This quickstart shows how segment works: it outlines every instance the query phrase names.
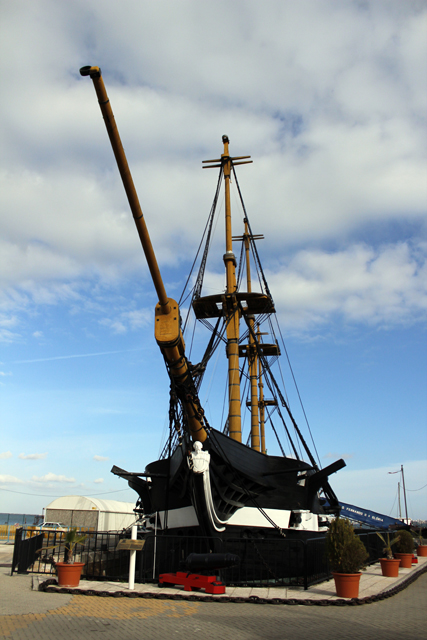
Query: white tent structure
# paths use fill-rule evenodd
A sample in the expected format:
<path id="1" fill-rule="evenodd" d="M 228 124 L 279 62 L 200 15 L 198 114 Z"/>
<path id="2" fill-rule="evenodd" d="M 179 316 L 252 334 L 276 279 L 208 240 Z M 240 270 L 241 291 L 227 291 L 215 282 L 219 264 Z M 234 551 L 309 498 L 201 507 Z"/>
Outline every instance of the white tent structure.
<path id="1" fill-rule="evenodd" d="M 44 522 L 56 522 L 61 523 L 68 527 L 88 528 L 93 530 L 104 531 L 119 531 L 132 525 L 138 519 L 133 510 L 135 506 L 134 503 L 111 500 L 103 500 L 95 498 L 74 495 L 57 498 L 45 507 Z"/>

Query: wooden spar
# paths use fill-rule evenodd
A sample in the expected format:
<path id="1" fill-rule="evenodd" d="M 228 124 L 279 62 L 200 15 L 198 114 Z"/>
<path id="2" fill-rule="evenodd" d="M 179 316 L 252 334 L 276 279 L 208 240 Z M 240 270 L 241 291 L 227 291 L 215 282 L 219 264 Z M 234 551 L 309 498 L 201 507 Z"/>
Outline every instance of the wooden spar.
<path id="1" fill-rule="evenodd" d="M 265 454 L 267 453 L 265 442 L 265 415 L 264 392 L 264 387 L 262 373 L 262 363 L 261 359 L 258 359 L 258 376 L 259 398 L 259 422 L 261 442 L 261 452 Z M 260 343 L 261 333 L 260 328 L 258 325 L 257 336 L 258 344 Z"/>
<path id="2" fill-rule="evenodd" d="M 249 328 L 249 367 L 251 394 L 251 448 L 260 451 L 260 437 L 258 411 L 258 383 L 257 376 L 258 356 L 254 337 L 255 321 L 253 314 L 248 316 Z M 245 247 L 247 282 L 247 290 L 249 294 L 252 290 L 250 260 L 250 238 L 247 220 L 245 218 L 245 232 L 243 238 Z"/>
<path id="3" fill-rule="evenodd" d="M 230 194 L 231 166 L 251 163 L 250 156 L 230 157 L 229 152 L 229 139 L 225 134 L 222 138 L 225 150 L 220 159 L 216 159 L 203 161 L 205 168 L 221 167 L 223 171 L 225 194 L 225 227 L 226 251 L 223 257 L 226 271 L 226 294 L 223 298 L 223 310 L 226 322 L 227 340 L 228 375 L 229 405 L 228 424 L 230 438 L 242 442 L 241 425 L 241 400 L 239 354 L 240 322 L 241 311 L 237 296 L 236 267 L 236 261 L 232 244 L 233 239 L 232 232 Z M 251 405 L 253 420 L 251 431 L 251 444 L 252 448 L 259 450 L 259 434 L 257 414 L 257 399 L 255 394 L 256 374 L 256 361 L 253 362 L 251 383 L 252 387 L 252 398 Z M 249 352 L 253 352 L 255 348 L 251 330 Z M 248 292 L 250 292 L 250 269 L 248 275 Z M 252 315 L 251 326 L 253 330 L 254 320 Z M 258 430 L 258 437 L 255 435 Z"/>
<path id="4" fill-rule="evenodd" d="M 164 313 L 170 313 L 169 303 L 149 234 L 141 208 L 115 120 L 103 80 L 100 68 L 87 66 L 80 69 L 80 75 L 85 76 L 89 75 L 93 81 L 94 86 L 118 167 L 137 229 L 160 304 Z"/>
<path id="5" fill-rule="evenodd" d="M 229 434 L 232 439 L 241 442 L 241 403 L 240 384 L 239 351 L 240 313 L 235 294 L 237 290 L 236 275 L 236 260 L 233 252 L 232 243 L 231 209 L 230 198 L 230 184 L 231 160 L 228 147 L 229 141 L 228 136 L 223 136 L 224 150 L 222 157 L 225 191 L 225 220 L 226 242 L 226 251 L 223 258 L 226 270 L 226 309 L 225 309 L 227 328 L 228 383 L 229 387 Z"/>
<path id="6" fill-rule="evenodd" d="M 85 66 L 80 69 L 80 75 L 88 76 L 92 79 L 121 177 L 156 291 L 159 299 L 155 312 L 155 335 L 157 343 L 165 357 L 172 377 L 176 379 L 178 384 L 191 378 L 185 353 L 185 345 L 180 326 L 180 316 L 178 303 L 167 296 L 149 234 L 141 208 L 115 120 L 99 67 Z M 202 442 L 206 440 L 207 434 L 203 424 L 202 411 L 195 391 L 191 398 L 186 392 L 181 399 L 188 419 L 188 426 L 192 439 Z"/>

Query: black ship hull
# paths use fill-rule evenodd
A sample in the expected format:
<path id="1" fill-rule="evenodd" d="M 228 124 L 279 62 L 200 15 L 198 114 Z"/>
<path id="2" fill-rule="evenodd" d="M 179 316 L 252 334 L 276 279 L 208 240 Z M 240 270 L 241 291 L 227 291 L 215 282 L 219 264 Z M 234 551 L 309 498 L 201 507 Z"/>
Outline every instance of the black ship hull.
<path id="1" fill-rule="evenodd" d="M 170 457 L 150 463 L 143 474 L 131 473 L 113 466 L 112 472 L 127 480 L 130 487 L 138 493 L 143 514 L 149 517 L 146 525 L 184 535 L 191 532 L 206 536 L 214 536 L 240 532 L 248 529 L 279 533 L 286 530 L 286 534 L 318 531 L 326 523 L 325 516 L 339 513 L 338 502 L 328 483 L 328 475 L 345 466 L 344 461 L 338 461 L 326 469 L 320 471 L 303 461 L 287 457 L 269 456 L 248 447 L 213 429 L 203 449 L 209 454 L 210 464 L 205 473 L 197 473 L 192 464 L 191 452 L 184 451 L 183 446 L 177 446 Z M 328 496 L 328 507 L 319 496 L 319 488 Z"/>

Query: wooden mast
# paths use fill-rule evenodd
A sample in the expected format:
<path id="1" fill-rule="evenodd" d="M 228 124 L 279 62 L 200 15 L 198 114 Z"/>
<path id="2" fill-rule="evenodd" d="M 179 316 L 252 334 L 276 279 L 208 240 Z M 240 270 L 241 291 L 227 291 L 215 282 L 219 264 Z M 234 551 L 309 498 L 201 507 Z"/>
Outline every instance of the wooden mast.
<path id="1" fill-rule="evenodd" d="M 248 315 L 249 331 L 249 348 L 248 352 L 249 360 L 248 359 L 251 392 L 250 397 L 251 425 L 251 448 L 260 451 L 260 436 L 258 412 L 258 381 L 257 377 L 258 357 L 255 337 L 254 339 L 255 322 L 254 315 Z M 247 282 L 247 289 L 248 293 L 252 293 L 252 288 L 250 262 L 250 237 L 247 220 L 245 218 L 245 232 L 243 238 L 245 246 Z"/>
<path id="2" fill-rule="evenodd" d="M 253 161 L 247 160 L 251 156 L 244 156 L 232 158 L 229 154 L 229 138 L 225 134 L 222 138 L 224 146 L 224 151 L 220 159 L 203 161 L 206 168 L 222 167 L 225 189 L 225 253 L 223 257 L 226 273 L 226 288 L 225 295 L 221 297 L 223 311 L 226 323 L 227 341 L 229 413 L 228 418 L 229 436 L 233 439 L 241 442 L 241 405 L 240 382 L 239 355 L 240 321 L 240 307 L 237 293 L 236 270 L 236 259 L 233 251 L 230 194 L 230 182 L 232 165 L 245 164 Z"/>
<path id="3" fill-rule="evenodd" d="M 237 290 L 236 275 L 236 259 L 233 253 L 230 194 L 231 160 L 229 154 L 229 140 L 227 136 L 223 136 L 224 152 L 221 156 L 222 160 L 225 188 L 225 245 L 226 251 L 223 257 L 226 271 L 226 285 L 225 312 L 227 328 L 228 385 L 229 393 L 229 434 L 232 439 L 241 442 L 241 403 L 239 357 L 240 311 L 235 295 Z"/>
<path id="4" fill-rule="evenodd" d="M 258 364 L 259 368 L 258 373 L 259 403 L 259 418 L 260 426 L 261 448 L 261 452 L 265 454 L 267 453 L 265 441 L 265 411 L 264 392 L 264 388 L 262 372 L 262 364 L 261 359 L 258 359 Z M 259 344 L 261 335 L 260 327 L 258 325 L 257 338 Z"/>
<path id="5" fill-rule="evenodd" d="M 167 362 L 172 377 L 179 384 L 192 378 L 185 355 L 185 345 L 180 326 L 180 316 L 178 303 L 167 295 L 136 191 L 110 103 L 102 77 L 101 70 L 98 66 L 85 66 L 80 69 L 80 75 L 88 76 L 92 79 L 106 127 L 136 226 L 159 301 L 155 310 L 155 338 Z M 193 440 L 203 442 L 207 439 L 207 435 L 204 425 L 203 413 L 196 392 L 181 394 L 181 399 L 187 418 L 189 431 Z"/>

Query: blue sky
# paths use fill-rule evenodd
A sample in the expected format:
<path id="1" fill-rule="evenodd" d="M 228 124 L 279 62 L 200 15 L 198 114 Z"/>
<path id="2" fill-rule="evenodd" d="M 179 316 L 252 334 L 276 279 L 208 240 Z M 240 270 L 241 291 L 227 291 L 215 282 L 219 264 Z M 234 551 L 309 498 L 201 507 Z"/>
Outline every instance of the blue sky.
<path id="1" fill-rule="evenodd" d="M 216 172 L 200 170 L 202 160 L 219 157 L 222 133 L 229 135 L 232 155 L 251 155 L 255 163 L 241 168 L 238 174 L 254 233 L 264 233 L 259 249 L 285 341 L 322 465 L 344 456 L 348 466 L 331 480 L 340 500 L 396 516 L 397 475 L 388 474 L 404 465 L 410 516 L 427 519 L 427 354 L 425 322 L 427 305 L 426 220 L 427 2 L 241 1 L 122 2 L 120 6 L 110 0 L 62 3 L 21 0 L 2 4 L 1 65 L 2 80 L 0 202 L 0 512 L 39 512 L 55 497 L 68 494 L 99 495 L 132 502 L 136 495 L 109 471 L 113 464 L 138 472 L 158 456 L 167 430 L 168 380 L 153 337 L 152 316 L 156 301 L 90 80 L 78 76 L 81 65 L 100 65 L 169 295 L 179 297 L 208 215 L 216 183 Z M 214 242 L 220 260 L 208 266 L 208 292 L 223 290 L 221 229 L 219 223 Z M 201 395 L 212 426 L 219 426 L 217 383 L 214 398 Z M 286 373 L 291 404 L 308 440 L 309 435 Z"/>

